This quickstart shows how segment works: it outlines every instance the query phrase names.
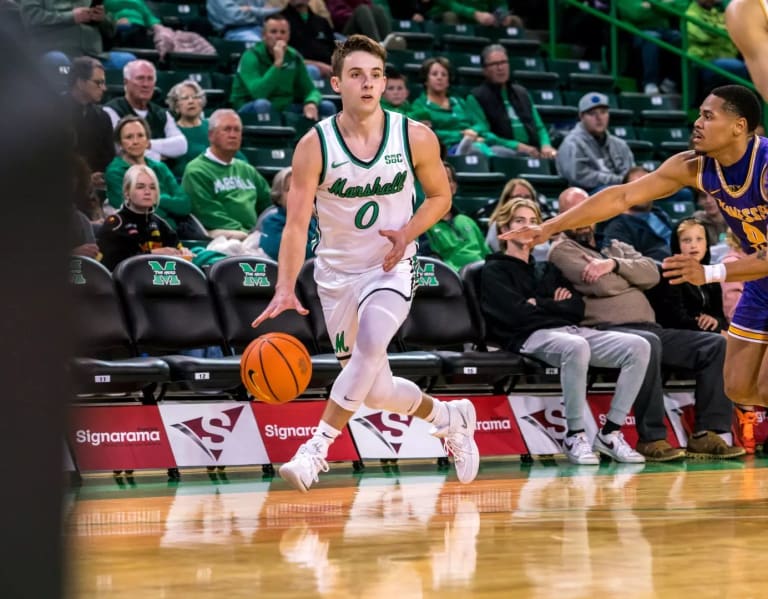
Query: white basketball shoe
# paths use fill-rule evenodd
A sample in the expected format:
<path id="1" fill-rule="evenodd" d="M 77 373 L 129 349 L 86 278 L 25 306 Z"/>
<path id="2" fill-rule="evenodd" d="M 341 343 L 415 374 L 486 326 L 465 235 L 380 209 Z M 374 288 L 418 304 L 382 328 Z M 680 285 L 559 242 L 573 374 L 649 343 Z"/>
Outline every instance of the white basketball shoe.
<path id="1" fill-rule="evenodd" d="M 311 439 L 301 445 L 297 452 L 291 460 L 280 467 L 278 471 L 280 476 L 294 487 L 302 492 L 306 493 L 311 485 L 319 480 L 318 476 L 319 472 L 327 472 L 329 468 L 326 458 L 328 449 L 328 445 L 321 440 Z"/>
<path id="2" fill-rule="evenodd" d="M 458 479 L 463 483 L 470 483 L 476 478 L 479 467 L 479 452 L 474 439 L 474 434 L 476 426 L 476 412 L 472 403 L 467 399 L 463 399 L 446 402 L 449 416 L 448 424 L 440 429 L 434 427 L 429 431 L 433 436 L 443 439 L 445 450 L 454 456 L 454 462 Z"/>

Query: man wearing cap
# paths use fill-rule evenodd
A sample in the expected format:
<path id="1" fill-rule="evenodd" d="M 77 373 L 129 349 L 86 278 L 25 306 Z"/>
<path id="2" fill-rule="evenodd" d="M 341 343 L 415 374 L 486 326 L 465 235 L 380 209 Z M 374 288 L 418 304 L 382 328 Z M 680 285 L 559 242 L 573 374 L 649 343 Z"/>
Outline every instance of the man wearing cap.
<path id="1" fill-rule="evenodd" d="M 594 91 L 584 95 L 579 101 L 578 106 L 580 122 L 570 131 L 558 149 L 556 161 L 559 174 L 567 180 L 569 185 L 583 188 L 591 193 L 602 187 L 621 183 L 629 170 L 634 164 L 634 156 L 625 141 L 609 133 L 609 101 L 606 95 Z"/>

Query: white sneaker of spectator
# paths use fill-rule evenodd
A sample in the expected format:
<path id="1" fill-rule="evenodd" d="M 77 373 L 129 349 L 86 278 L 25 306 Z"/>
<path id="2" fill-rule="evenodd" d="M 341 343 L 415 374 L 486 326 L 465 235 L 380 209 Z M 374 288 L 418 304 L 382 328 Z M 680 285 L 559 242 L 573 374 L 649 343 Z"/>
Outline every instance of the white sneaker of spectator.
<path id="1" fill-rule="evenodd" d="M 593 452 L 586 435 L 583 431 L 574 435 L 566 437 L 563 442 L 563 449 L 566 457 L 571 463 L 579 465 L 599 465 L 599 457 Z"/>

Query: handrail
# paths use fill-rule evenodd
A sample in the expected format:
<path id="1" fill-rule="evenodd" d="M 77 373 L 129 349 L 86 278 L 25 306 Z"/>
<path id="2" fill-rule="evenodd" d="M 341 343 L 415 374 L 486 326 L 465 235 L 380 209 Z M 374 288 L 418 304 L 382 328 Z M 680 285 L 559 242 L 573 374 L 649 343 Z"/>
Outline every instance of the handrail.
<path id="1" fill-rule="evenodd" d="M 611 36 L 610 59 L 611 76 L 616 80 L 618 76 L 618 35 L 617 30 L 621 29 L 645 40 L 654 43 L 663 49 L 682 58 L 681 73 L 683 107 L 689 106 L 688 64 L 692 63 L 716 73 L 734 82 L 755 90 L 752 82 L 731 73 L 712 63 L 687 54 L 687 28 L 681 23 L 682 48 L 679 48 L 648 34 L 631 24 L 623 21 L 617 17 L 616 2 L 610 2 L 610 14 L 604 13 L 578 0 L 549 0 L 550 37 L 549 41 L 550 57 L 556 57 L 557 31 L 557 12 L 558 4 L 568 4 L 592 16 L 609 23 Z M 699 25 L 698 19 L 692 19 L 685 15 L 665 7 L 670 12 L 685 21 L 689 20 Z M 657 7 L 657 0 L 647 0 Z"/>

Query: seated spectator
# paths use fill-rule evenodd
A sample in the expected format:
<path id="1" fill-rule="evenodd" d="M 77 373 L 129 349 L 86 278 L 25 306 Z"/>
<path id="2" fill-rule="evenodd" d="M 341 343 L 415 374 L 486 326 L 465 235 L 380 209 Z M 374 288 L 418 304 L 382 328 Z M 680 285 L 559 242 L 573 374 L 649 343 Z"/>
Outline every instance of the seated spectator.
<path id="1" fill-rule="evenodd" d="M 411 112 L 412 108 L 408 99 L 409 93 L 406 76 L 393 67 L 387 67 L 385 70 L 387 80 L 386 87 L 381 99 L 381 104 L 383 109 L 402 113 L 407 115 Z"/>
<path id="2" fill-rule="evenodd" d="M 498 149 L 501 155 L 511 155 L 515 153 L 500 147 L 490 148 L 485 142 L 486 131 L 481 123 L 475 121 L 467 109 L 465 99 L 449 93 L 451 81 L 451 63 L 445 57 L 431 57 L 423 62 L 420 72 L 425 90 L 413 103 L 410 117 L 429 124 L 442 144 L 446 146 L 448 155 L 461 155 L 473 153 L 480 153 L 490 156 Z"/>
<path id="3" fill-rule="evenodd" d="M 707 242 L 709 246 L 717 245 L 729 230 L 729 228 L 717 204 L 717 200 L 710 194 L 701 190 L 697 190 L 697 203 L 700 209 L 694 212 L 693 217 L 700 221 L 706 229 L 707 237 Z"/>
<path id="4" fill-rule="evenodd" d="M 552 145 L 545 125 L 525 88 L 510 81 L 510 68 L 506 49 L 501 44 L 493 44 L 483 49 L 482 57 L 485 82 L 474 88 L 467 97 L 467 109 L 473 120 L 482 123 L 483 129 L 488 131 L 485 141 L 492 146 L 499 145 L 514 151 L 518 154 L 547 159 L 556 157 L 556 152 Z"/>
<path id="5" fill-rule="evenodd" d="M 426 233 L 431 252 L 458 272 L 463 266 L 483 259 L 491 252 L 477 223 L 470 217 L 460 212 L 456 207 L 452 206 L 450 211 L 438 222 L 428 229 Z M 454 169 L 449 163 L 443 163 L 449 180 L 452 195 L 456 194 L 457 186 Z"/>
<path id="6" fill-rule="evenodd" d="M 265 22 L 265 17 L 279 12 L 282 8 L 277 3 L 270 0 L 206 0 L 206 6 L 208 18 L 215 31 L 227 40 L 247 42 L 258 42 L 262 40 L 263 26 Z"/>
<path id="7" fill-rule="evenodd" d="M 73 158 L 74 161 L 72 170 L 74 174 L 74 205 L 89 221 L 93 225 L 99 225 L 103 222 L 105 215 L 101 200 L 95 192 L 92 172 L 86 161 L 82 156 L 75 154 Z"/>
<path id="8" fill-rule="evenodd" d="M 630 148 L 624 140 L 613 135 L 608 130 L 610 117 L 608 97 L 601 93 L 591 92 L 584 95 L 579 101 L 578 108 L 580 121 L 567 135 L 558 149 L 556 163 L 559 174 L 566 179 L 569 185 L 581 187 L 591 193 L 605 186 L 621 183 L 634 163 L 634 157 Z"/>
<path id="9" fill-rule="evenodd" d="M 513 178 L 506 183 L 494 208 L 490 216 L 488 229 L 486 237 L 486 242 L 492 251 L 498 251 L 501 249 L 498 237 L 498 231 L 496 221 L 499 210 L 508 202 L 514 199 L 527 199 L 538 203 L 538 196 L 532 184 L 526 180 L 521 178 Z"/>
<path id="10" fill-rule="evenodd" d="M 315 79 L 324 78 L 328 80 L 332 76 L 331 57 L 335 47 L 335 39 L 333 29 L 327 20 L 314 12 L 308 0 L 289 0 L 288 4 L 281 12 L 288 22 L 291 34 L 290 45 L 297 50 L 303 58 L 311 77 Z"/>
<path id="11" fill-rule="evenodd" d="M 159 184 L 154 171 L 145 165 L 133 165 L 126 171 L 123 185 L 124 205 L 116 214 L 107 217 L 97 237 L 104 265 L 111 270 L 121 261 L 134 255 L 151 253 L 155 254 L 179 256 L 191 259 L 192 253 L 180 244 L 177 235 L 164 219 L 154 213 L 159 199 Z"/>
<path id="12" fill-rule="evenodd" d="M 88 57 L 78 57 L 72 63 L 69 73 L 69 92 L 66 96 L 75 142 L 75 152 L 84 158 L 92 173 L 94 185 L 104 188 L 104 170 L 115 155 L 112 125 L 109 116 L 99 107 L 105 88 L 105 71 L 103 65 L 95 59 Z"/>
<path id="13" fill-rule="evenodd" d="M 330 14 L 335 31 L 347 36 L 355 34 L 361 34 L 379 42 L 390 41 L 395 38 L 387 38 L 391 32 L 391 24 L 388 16 L 382 7 L 370 0 L 325 0 Z M 404 44 L 398 49 L 404 49 Z"/>
<path id="14" fill-rule="evenodd" d="M 204 117 L 204 109 L 206 105 L 206 96 L 204 91 L 196 81 L 188 79 L 173 86 L 166 97 L 166 103 L 171 113 L 178 118 L 176 122 L 180 130 L 187 140 L 188 148 L 186 153 L 173 161 L 172 171 L 179 180 L 182 176 L 189 161 L 203 153 L 208 148 L 208 121 Z M 235 157 L 244 160 L 248 160 L 239 150 Z"/>
<path id="15" fill-rule="evenodd" d="M 679 47 L 681 43 L 681 35 L 679 30 L 673 27 L 668 12 L 657 8 L 649 2 L 642 0 L 617 0 L 618 17 L 642 30 L 647 35 Z M 673 81 L 663 77 L 662 73 L 680 72 L 679 59 L 668 53 L 662 56 L 660 46 L 651 41 L 635 36 L 633 40 L 633 46 L 640 49 L 642 65 L 642 86 L 645 94 L 673 93 L 676 87 Z M 666 0 L 665 4 L 669 11 L 679 14 L 684 13 L 689 4 L 689 0 Z"/>
<path id="16" fill-rule="evenodd" d="M 429 19 L 429 14 L 434 5 L 434 0 L 397 0 L 389 3 L 390 13 L 393 19 L 406 20 L 410 20 L 416 22 L 423 22 Z"/>
<path id="17" fill-rule="evenodd" d="M 260 248 L 274 260 L 278 259 L 283 230 L 286 223 L 286 202 L 291 183 L 292 167 L 286 167 L 278 172 L 273 179 L 270 196 L 277 209 L 267 214 L 263 219 L 260 225 Z M 314 247 L 318 240 L 317 218 L 313 215 L 310 221 L 305 256 L 305 260 L 314 256 Z"/>
<path id="18" fill-rule="evenodd" d="M 696 413 L 693 433 L 688 439 L 687 454 L 692 457 L 720 459 L 734 458 L 744 454 L 744 450 L 727 444 L 719 434 L 730 432 L 733 418 L 732 403 L 725 394 L 723 376 L 726 342 L 724 336 L 708 332 L 662 327 L 656 322 L 656 315 L 643 291 L 657 286 L 660 279 L 659 269 L 653 260 L 642 255 L 630 245 L 617 241 L 598 252 L 592 225 L 560 234 L 553 242 L 550 258 L 576 290 L 584 295 L 585 309 L 581 325 L 633 333 L 646 339 L 651 344 L 651 359 L 645 380 L 635 403 L 635 416 L 640 439 L 636 449 L 650 461 L 665 461 L 681 457 L 680 451 L 673 448 L 666 442 L 661 367 L 693 371 L 695 378 Z M 559 208 L 562 213 L 587 199 L 588 195 L 583 189 L 569 188 L 560 195 Z"/>
<path id="19" fill-rule="evenodd" d="M 83 200 L 91 195 L 92 186 L 90 170 L 85 160 L 80 155 L 75 155 L 73 167 L 73 193 L 74 201 L 72 208 L 70 227 L 71 247 L 71 254 L 99 259 L 99 248 L 95 241 L 93 226 L 88 215 L 81 211 L 80 205 L 89 206 Z"/>
<path id="20" fill-rule="evenodd" d="M 578 326 L 584 315 L 584 303 L 581 296 L 565 278 L 556 266 L 548 262 L 537 263 L 526 246 L 513 241 L 506 241 L 502 252 L 488 256 L 481 272 L 481 305 L 489 328 L 497 338 L 506 339 L 505 349 L 532 356 L 560 369 L 560 376 L 567 426 L 563 450 L 570 462 L 577 464 L 599 465 L 599 459 L 592 449 L 621 462 L 641 463 L 646 460 L 626 443 L 620 430 L 643 384 L 650 357 L 649 342 L 631 334 L 602 331 Z M 607 420 L 592 444 L 586 436 L 583 418 L 586 406 L 587 374 L 589 365 L 621 369 Z M 516 199 L 505 204 L 496 215 L 496 222 L 501 233 L 523 226 L 542 223 L 538 207 L 532 200 Z"/>
<path id="21" fill-rule="evenodd" d="M 154 14 L 143 0 L 104 0 L 104 7 L 115 21 L 117 28 L 117 40 L 118 45 L 143 47 L 152 41 L 162 61 L 169 52 L 181 52 L 206 55 L 215 55 L 216 51 L 210 43 L 199 34 L 191 31 L 178 31 L 163 25 L 158 17 Z"/>
<path id="22" fill-rule="evenodd" d="M 690 3 L 685 14 L 692 19 L 685 22 L 688 42 L 688 54 L 710 63 L 728 72 L 745 79 L 749 80 L 749 75 L 744 61 L 740 59 L 738 50 L 728 35 L 718 36 L 698 23 L 702 23 L 726 33 L 724 6 L 729 3 L 718 0 L 695 0 Z M 715 87 L 732 82 L 708 69 L 700 69 L 700 76 L 701 86 L 706 92 Z"/>
<path id="23" fill-rule="evenodd" d="M 208 231 L 209 237 L 223 236 L 232 239 L 243 240 L 254 227 L 258 215 L 270 205 L 270 190 L 267 182 L 251 164 L 235 157 L 242 144 L 242 123 L 237 113 L 230 109 L 219 109 L 209 117 L 209 148 L 187 164 L 181 185 L 192 201 L 193 213 Z"/>
<path id="24" fill-rule="evenodd" d="M 230 99 L 233 106 L 241 113 L 268 113 L 272 110 L 296 112 L 311 120 L 316 120 L 335 114 L 336 110 L 335 104 L 328 100 L 324 100 L 312 81 L 300 54 L 288 45 L 290 34 L 289 23 L 283 15 L 276 14 L 266 17 L 264 32 L 264 40 L 257 43 L 243 53 L 233 83 Z"/>
<path id="25" fill-rule="evenodd" d="M 433 17 L 446 23 L 464 23 L 495 27 L 523 27 L 520 18 L 510 12 L 507 0 L 473 0 L 469 2 L 458 0 L 434 0 L 435 6 L 431 13 Z"/>
<path id="26" fill-rule="evenodd" d="M 156 78 L 155 66 L 151 62 L 144 60 L 135 60 L 125 65 L 123 70 L 125 97 L 115 98 L 106 104 L 104 109 L 110 117 L 114 128 L 121 117 L 132 115 L 144 118 L 150 127 L 151 135 L 149 157 L 154 160 L 160 160 L 182 156 L 187 152 L 187 142 L 170 113 L 151 101 L 154 93 Z"/>
<path id="27" fill-rule="evenodd" d="M 154 211 L 171 227 L 176 231 L 178 220 L 189 215 L 192 207 L 190 199 L 178 183 L 170 170 L 165 164 L 147 157 L 146 152 L 149 146 L 149 127 L 145 120 L 133 115 L 128 115 L 120 120 L 115 129 L 115 139 L 121 150 L 107 168 L 106 174 L 107 190 L 107 201 L 114 208 L 122 207 L 125 199 L 124 184 L 125 174 L 132 165 L 145 165 L 154 172 L 158 181 L 158 201 Z"/>

